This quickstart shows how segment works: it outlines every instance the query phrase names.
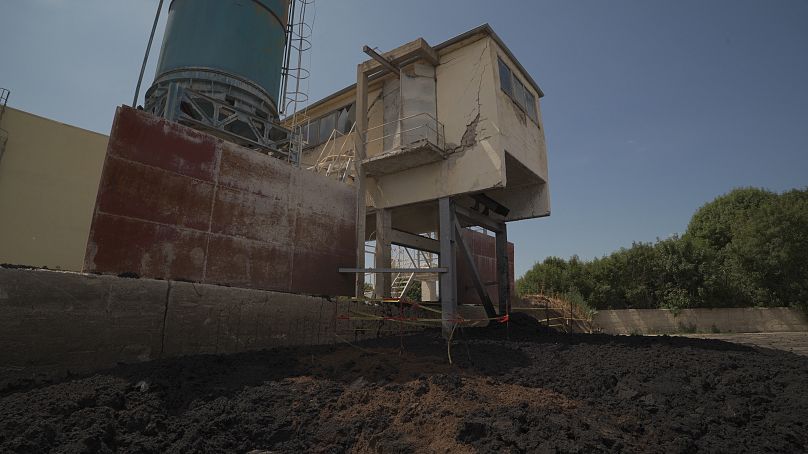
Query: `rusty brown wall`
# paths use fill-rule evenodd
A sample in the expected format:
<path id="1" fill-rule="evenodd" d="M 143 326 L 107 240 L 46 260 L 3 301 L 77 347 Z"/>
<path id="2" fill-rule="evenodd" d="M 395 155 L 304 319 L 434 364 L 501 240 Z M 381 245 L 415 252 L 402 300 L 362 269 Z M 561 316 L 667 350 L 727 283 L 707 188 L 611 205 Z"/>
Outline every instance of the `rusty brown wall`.
<path id="1" fill-rule="evenodd" d="M 495 237 L 471 230 L 463 229 L 463 237 L 465 244 L 469 247 L 482 281 L 486 286 L 489 294 L 496 308 L 498 304 L 498 286 L 493 284 L 496 280 L 496 244 Z M 460 304 L 481 304 L 480 299 L 472 282 L 471 272 L 460 252 L 458 252 L 457 264 L 458 268 L 458 300 Z M 510 291 L 511 295 L 515 295 L 514 278 L 514 244 L 509 242 L 508 247 Z"/>
<path id="2" fill-rule="evenodd" d="M 127 107 L 120 107 L 116 114 L 100 184 L 85 258 L 84 271 L 107 273 L 133 272 L 143 277 L 180 280 L 277 291 L 321 295 L 349 295 L 353 293 L 353 275 L 339 275 L 337 268 L 355 265 L 355 199 L 353 188 L 322 176 L 289 165 L 279 160 Z"/>

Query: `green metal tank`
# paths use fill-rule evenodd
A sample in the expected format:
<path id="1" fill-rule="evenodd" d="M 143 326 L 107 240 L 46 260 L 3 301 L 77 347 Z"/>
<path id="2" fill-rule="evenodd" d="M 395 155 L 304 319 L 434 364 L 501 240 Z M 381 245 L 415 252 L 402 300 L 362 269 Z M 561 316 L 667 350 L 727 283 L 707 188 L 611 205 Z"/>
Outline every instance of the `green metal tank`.
<path id="1" fill-rule="evenodd" d="M 290 49 L 287 43 L 290 17 L 295 17 L 294 7 L 302 0 L 174 0 L 170 3 L 168 18 L 154 83 L 146 93 L 145 111 L 174 122 L 216 135 L 226 140 L 297 163 L 298 149 L 293 147 L 295 135 L 280 125 L 279 118 L 284 95 L 280 93 Z"/>
<path id="2" fill-rule="evenodd" d="M 287 24 L 290 0 L 173 0 L 170 5 L 167 24 L 152 92 L 158 86 L 173 82 L 181 82 L 183 86 L 203 91 L 207 83 L 214 98 L 226 97 L 228 92 L 234 92 L 238 101 L 253 105 L 260 114 L 265 113 L 277 118 L 279 97 L 286 45 Z"/>

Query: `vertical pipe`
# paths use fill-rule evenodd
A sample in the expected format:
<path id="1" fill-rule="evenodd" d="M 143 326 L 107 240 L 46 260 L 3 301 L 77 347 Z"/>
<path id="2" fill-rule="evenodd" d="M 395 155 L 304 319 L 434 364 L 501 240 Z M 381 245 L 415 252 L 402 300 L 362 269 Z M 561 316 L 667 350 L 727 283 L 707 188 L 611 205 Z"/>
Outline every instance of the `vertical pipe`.
<path id="1" fill-rule="evenodd" d="M 163 5 L 163 0 L 160 0 L 158 6 L 150 36 L 144 57 L 135 93 L 132 104 L 132 107 L 137 107 L 137 102 L 139 95 L 148 59 L 156 30 Z"/>

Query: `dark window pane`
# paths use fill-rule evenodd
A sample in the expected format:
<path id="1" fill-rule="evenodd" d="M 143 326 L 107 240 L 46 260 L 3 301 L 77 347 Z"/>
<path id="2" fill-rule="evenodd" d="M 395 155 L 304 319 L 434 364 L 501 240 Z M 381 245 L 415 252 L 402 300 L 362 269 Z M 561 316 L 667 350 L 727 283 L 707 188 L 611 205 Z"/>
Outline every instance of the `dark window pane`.
<path id="1" fill-rule="evenodd" d="M 512 94 L 512 85 L 511 72 L 507 65 L 500 59 L 498 59 L 499 72 L 501 89 L 510 95 Z"/>
<path id="2" fill-rule="evenodd" d="M 526 110 L 525 106 L 526 104 L 526 91 L 523 85 L 518 79 L 514 78 L 514 93 L 513 95 L 518 105 L 524 110 Z"/>
<path id="3" fill-rule="evenodd" d="M 532 93 L 526 90 L 526 111 L 528 115 L 534 122 L 538 122 L 536 100 Z"/>
<path id="4" fill-rule="evenodd" d="M 327 141 L 332 133 L 336 126 L 336 112 L 335 112 L 320 119 L 319 138 L 321 143 Z"/>
<path id="5" fill-rule="evenodd" d="M 355 103 L 354 103 L 349 106 L 348 119 L 349 124 L 348 127 L 349 132 L 351 130 L 350 129 L 354 124 L 356 120 L 356 107 Z"/>
<path id="6" fill-rule="evenodd" d="M 319 143 L 318 139 L 319 135 L 319 120 L 314 120 L 309 122 L 307 129 L 306 142 L 307 140 L 307 146 L 315 146 Z"/>
<path id="7" fill-rule="evenodd" d="M 350 128 L 349 120 L 348 115 L 348 107 L 337 110 L 337 117 L 336 128 L 339 132 L 343 133 L 347 133 Z"/>

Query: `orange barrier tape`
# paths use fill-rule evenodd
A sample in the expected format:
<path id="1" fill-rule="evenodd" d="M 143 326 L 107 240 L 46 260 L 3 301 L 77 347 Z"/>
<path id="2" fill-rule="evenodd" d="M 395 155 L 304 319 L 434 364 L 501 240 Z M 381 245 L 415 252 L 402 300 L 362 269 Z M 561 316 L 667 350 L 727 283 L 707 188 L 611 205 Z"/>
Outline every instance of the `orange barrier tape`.
<path id="1" fill-rule="evenodd" d="M 438 322 L 442 323 L 444 320 L 440 319 L 424 318 L 400 316 L 378 316 L 371 314 L 364 314 L 358 311 L 357 312 L 364 317 L 357 317 L 346 314 L 341 314 L 336 317 L 339 320 L 376 320 L 385 321 L 408 322 Z M 470 323 L 486 321 L 496 321 L 500 323 L 509 323 L 509 314 L 504 314 L 506 315 L 489 318 L 473 319 L 466 319 L 462 317 L 452 319 L 448 319 L 445 321 L 459 324 L 466 323 Z"/>

